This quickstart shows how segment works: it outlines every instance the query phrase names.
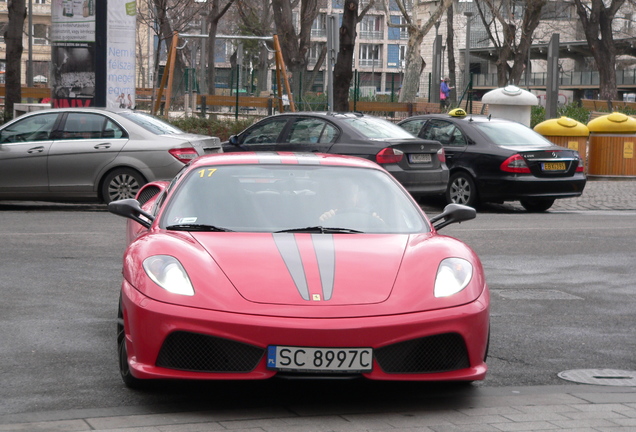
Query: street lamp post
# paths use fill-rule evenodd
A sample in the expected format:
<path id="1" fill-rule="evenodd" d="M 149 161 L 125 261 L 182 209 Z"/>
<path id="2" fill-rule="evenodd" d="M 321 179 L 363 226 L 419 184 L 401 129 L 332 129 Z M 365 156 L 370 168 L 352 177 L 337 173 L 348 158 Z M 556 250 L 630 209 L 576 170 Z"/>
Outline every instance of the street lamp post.
<path id="1" fill-rule="evenodd" d="M 466 46 L 465 51 L 464 74 L 464 86 L 467 87 L 470 81 L 470 50 L 471 28 L 471 17 L 473 16 L 473 12 L 467 10 L 464 14 L 467 20 L 466 25 Z"/>

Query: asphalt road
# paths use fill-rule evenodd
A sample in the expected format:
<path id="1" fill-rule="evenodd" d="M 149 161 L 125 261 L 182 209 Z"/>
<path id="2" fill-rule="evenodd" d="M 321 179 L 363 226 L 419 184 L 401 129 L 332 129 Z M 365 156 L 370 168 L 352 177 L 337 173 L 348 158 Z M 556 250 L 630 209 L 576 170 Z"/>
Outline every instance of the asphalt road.
<path id="1" fill-rule="evenodd" d="M 138 406 L 193 406 L 212 403 L 231 411 L 239 406 L 266 407 L 270 412 L 302 395 L 307 400 L 316 400 L 314 413 L 326 414 L 334 403 L 363 403 L 371 398 L 393 404 L 431 387 L 416 384 L 295 382 L 163 384 L 143 393 L 125 389 L 118 376 L 115 346 L 115 320 L 124 238 L 124 220 L 93 206 L 4 206 L 0 206 L 0 242 L 4 254 L 0 266 L 0 323 L 0 415 L 59 410 Z M 441 233 L 461 238 L 481 256 L 492 293 L 492 337 L 487 380 L 473 385 L 483 387 L 562 384 L 556 373 L 581 368 L 612 368 L 635 371 L 636 315 L 633 311 L 636 249 L 636 211 L 555 211 L 544 214 L 529 214 L 505 207 L 481 212 L 476 220 L 445 228 Z"/>

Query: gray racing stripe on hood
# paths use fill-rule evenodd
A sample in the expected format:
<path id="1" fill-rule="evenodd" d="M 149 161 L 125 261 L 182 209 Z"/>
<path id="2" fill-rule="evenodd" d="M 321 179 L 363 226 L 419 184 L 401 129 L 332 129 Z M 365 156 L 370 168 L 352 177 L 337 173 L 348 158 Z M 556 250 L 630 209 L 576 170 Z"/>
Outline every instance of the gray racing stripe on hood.
<path id="1" fill-rule="evenodd" d="M 330 300 L 332 296 L 335 276 L 335 249 L 332 235 L 320 234 L 313 234 L 311 235 L 318 264 L 322 287 L 323 297 L 325 301 Z"/>
<path id="2" fill-rule="evenodd" d="M 294 235 L 283 233 L 274 233 L 273 237 L 279 251 L 291 276 L 301 296 L 305 300 L 310 300 L 308 286 L 304 269 Z"/>

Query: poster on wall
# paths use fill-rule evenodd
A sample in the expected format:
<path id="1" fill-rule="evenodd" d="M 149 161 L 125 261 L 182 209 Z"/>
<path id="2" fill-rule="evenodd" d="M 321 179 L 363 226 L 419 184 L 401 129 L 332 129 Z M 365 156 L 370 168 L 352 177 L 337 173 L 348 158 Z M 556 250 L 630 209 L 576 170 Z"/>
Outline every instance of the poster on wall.
<path id="1" fill-rule="evenodd" d="M 108 108 L 135 108 L 135 55 L 136 23 L 136 2 L 128 0 L 108 0 L 107 33 L 107 57 L 106 102 Z"/>
<path id="2" fill-rule="evenodd" d="M 52 20 L 51 41 L 52 68 L 51 81 L 53 107 L 93 106 L 96 85 L 95 80 L 95 0 L 53 0 L 51 7 Z"/>

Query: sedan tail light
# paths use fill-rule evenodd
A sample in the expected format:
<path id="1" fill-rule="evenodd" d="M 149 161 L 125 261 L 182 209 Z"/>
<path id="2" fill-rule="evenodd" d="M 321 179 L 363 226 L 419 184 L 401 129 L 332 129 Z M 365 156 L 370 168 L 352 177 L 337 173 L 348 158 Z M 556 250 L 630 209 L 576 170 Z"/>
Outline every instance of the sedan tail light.
<path id="1" fill-rule="evenodd" d="M 404 153 L 400 150 L 388 147 L 381 150 L 376 156 L 376 162 L 379 164 L 397 163 L 401 161 L 403 157 Z"/>
<path id="2" fill-rule="evenodd" d="M 437 153 L 439 161 L 443 163 L 447 162 L 446 161 L 445 151 L 443 147 L 437 152 Z"/>
<path id="3" fill-rule="evenodd" d="M 584 172 L 585 170 L 584 162 L 582 158 L 579 156 L 578 160 L 578 164 L 576 169 L 575 172 Z"/>
<path id="4" fill-rule="evenodd" d="M 505 172 L 524 174 L 530 174 L 531 172 L 524 158 L 519 154 L 515 154 L 507 159 L 500 165 L 500 169 Z"/>
<path id="5" fill-rule="evenodd" d="M 174 149 L 170 149 L 169 152 L 170 154 L 181 162 L 185 164 L 189 163 L 192 160 L 199 156 L 194 148 L 176 148 Z"/>

